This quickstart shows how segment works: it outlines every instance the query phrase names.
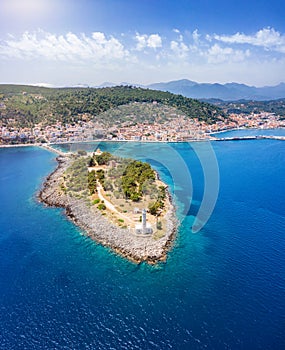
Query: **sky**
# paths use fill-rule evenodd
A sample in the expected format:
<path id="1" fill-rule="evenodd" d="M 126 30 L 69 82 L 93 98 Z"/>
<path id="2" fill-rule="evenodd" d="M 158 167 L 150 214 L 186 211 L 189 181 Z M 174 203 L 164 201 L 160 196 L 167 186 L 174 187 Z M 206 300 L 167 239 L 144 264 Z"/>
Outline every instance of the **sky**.
<path id="1" fill-rule="evenodd" d="M 285 0 L 234 0 L 194 0 L 6 0 L 0 0 L 0 83 L 9 83 L 40 84 L 50 86 L 70 86 L 80 84 L 95 86 L 105 82 L 139 84 L 185 79 L 201 82 L 220 83 L 235 82 L 258 86 L 275 85 L 285 81 Z"/>

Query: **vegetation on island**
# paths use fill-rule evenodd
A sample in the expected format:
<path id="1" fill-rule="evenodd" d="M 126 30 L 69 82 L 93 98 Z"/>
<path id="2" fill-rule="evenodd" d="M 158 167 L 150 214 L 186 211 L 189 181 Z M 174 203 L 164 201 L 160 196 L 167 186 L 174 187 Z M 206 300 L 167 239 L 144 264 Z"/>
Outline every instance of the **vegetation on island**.
<path id="1" fill-rule="evenodd" d="M 135 206 L 146 208 L 151 215 L 156 216 L 160 215 L 164 209 L 167 196 L 166 187 L 158 180 L 155 172 L 149 164 L 138 160 L 123 158 L 115 156 L 108 152 L 95 152 L 92 156 L 83 154 L 79 153 L 72 155 L 73 159 L 70 165 L 66 170 L 63 176 L 60 186 L 61 191 L 73 197 L 80 199 L 84 199 L 91 205 L 95 206 L 100 210 L 104 212 L 107 208 L 105 201 L 107 200 L 117 207 L 117 211 L 125 214 L 132 213 Z M 118 222 L 123 224 L 123 218 L 119 216 Z M 158 227 L 162 226 L 161 222 Z"/>
<path id="2" fill-rule="evenodd" d="M 103 152 L 100 154 L 94 154 L 89 163 L 89 166 L 93 166 L 97 164 L 98 165 L 107 165 L 109 161 L 112 157 L 112 155 L 108 152 Z"/>
<path id="3" fill-rule="evenodd" d="M 88 173 L 88 188 L 90 195 L 94 195 L 92 194 L 96 193 L 97 189 L 97 179 L 96 174 L 94 170 L 93 170 Z"/>
<path id="4" fill-rule="evenodd" d="M 143 186 L 146 186 L 146 184 L 155 180 L 155 175 L 154 171 L 149 164 L 139 161 L 134 160 L 129 163 L 126 167 L 121 177 L 121 187 L 126 198 L 130 198 L 133 201 L 139 201 L 143 195 Z"/>
<path id="5" fill-rule="evenodd" d="M 150 203 L 148 207 L 149 212 L 153 215 L 158 215 L 158 214 L 164 207 L 164 203 L 166 196 L 166 187 L 162 186 L 159 186 L 158 191 L 158 193 L 156 201 Z"/>
<path id="6" fill-rule="evenodd" d="M 108 88 L 50 88 L 26 86 L 14 85 L 0 85 L 0 120 L 7 123 L 10 118 L 16 119 L 16 127 L 33 127 L 36 123 L 41 123 L 45 125 L 50 125 L 60 122 L 64 124 L 92 120 L 96 122 L 105 123 L 119 124 L 124 121 L 119 119 L 114 115 L 108 117 L 103 113 L 109 110 L 117 107 L 134 103 L 156 103 L 177 109 L 190 118 L 196 118 L 201 121 L 212 123 L 219 120 L 220 116 L 224 116 L 222 110 L 216 106 L 180 95 L 176 95 L 171 93 L 129 86 L 120 86 Z M 147 118 L 153 118 L 151 113 Z"/>
<path id="7" fill-rule="evenodd" d="M 89 186 L 88 181 L 89 183 L 89 176 L 87 166 L 87 159 L 79 155 L 73 160 L 72 163 L 65 172 L 63 179 L 63 184 L 62 182 L 61 188 L 69 195 L 73 197 L 80 198 L 85 198 L 89 195 L 90 191 L 88 191 Z"/>

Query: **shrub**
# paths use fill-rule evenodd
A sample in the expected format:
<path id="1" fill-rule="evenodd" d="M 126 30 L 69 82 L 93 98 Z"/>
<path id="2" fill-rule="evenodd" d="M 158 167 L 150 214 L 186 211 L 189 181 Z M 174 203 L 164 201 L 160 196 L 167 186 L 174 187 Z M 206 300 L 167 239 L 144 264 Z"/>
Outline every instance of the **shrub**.
<path id="1" fill-rule="evenodd" d="M 97 208 L 100 210 L 105 210 L 106 208 L 105 204 L 101 203 L 100 203 Z"/>
<path id="2" fill-rule="evenodd" d="M 97 182 L 95 172 L 94 170 L 88 173 L 88 188 L 90 192 L 91 195 L 95 193 L 96 191 Z"/>
<path id="3" fill-rule="evenodd" d="M 141 198 L 141 196 L 136 192 L 135 192 L 131 194 L 130 199 L 134 202 L 138 202 Z"/>
<path id="4" fill-rule="evenodd" d="M 157 215 L 159 211 L 160 208 L 161 210 L 161 202 L 157 201 L 156 202 L 150 203 L 149 207 L 148 208 L 151 215 Z"/>
<path id="5" fill-rule="evenodd" d="M 103 165 L 107 164 L 109 160 L 110 160 L 112 155 L 108 152 L 103 152 L 103 153 L 99 155 L 95 155 L 95 158 L 98 165 Z"/>
<path id="6" fill-rule="evenodd" d="M 84 150 L 78 150 L 77 153 L 78 155 L 83 156 L 87 155 L 87 152 Z"/>

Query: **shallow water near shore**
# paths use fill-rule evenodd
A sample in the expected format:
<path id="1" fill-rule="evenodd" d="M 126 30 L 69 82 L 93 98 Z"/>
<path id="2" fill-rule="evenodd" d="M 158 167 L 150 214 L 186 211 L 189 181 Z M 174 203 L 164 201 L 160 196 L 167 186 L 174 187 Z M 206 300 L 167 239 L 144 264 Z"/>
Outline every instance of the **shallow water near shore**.
<path id="1" fill-rule="evenodd" d="M 285 169 L 284 165 L 285 143 L 281 141 L 261 140 L 253 141 L 213 143 L 220 170 L 220 191 L 215 211 L 206 225 L 198 234 L 191 233 L 191 225 L 200 205 L 203 193 L 203 173 L 197 156 L 189 144 L 170 144 L 177 157 L 169 157 L 169 146 L 164 144 L 100 143 L 101 150 L 117 151 L 121 155 L 149 161 L 175 192 L 175 200 L 181 224 L 177 240 L 166 263 L 152 267 L 145 264 L 135 265 L 121 258 L 87 238 L 65 217 L 62 210 L 47 208 L 36 202 L 35 194 L 44 179 L 56 166 L 54 155 L 39 148 L 0 149 L 0 211 L 0 328 L 0 349 L 211 349 L 282 349 L 285 345 L 285 215 Z M 189 170 L 193 183 L 193 201 L 189 209 L 190 192 L 187 178 L 180 169 L 182 159 Z M 94 150 L 94 144 L 71 147 Z"/>

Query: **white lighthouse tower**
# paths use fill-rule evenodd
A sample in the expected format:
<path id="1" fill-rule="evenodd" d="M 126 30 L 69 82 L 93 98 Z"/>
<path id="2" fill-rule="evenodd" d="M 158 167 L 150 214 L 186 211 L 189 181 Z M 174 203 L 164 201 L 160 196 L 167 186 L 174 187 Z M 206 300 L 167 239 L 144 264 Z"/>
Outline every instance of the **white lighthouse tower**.
<path id="1" fill-rule="evenodd" d="M 147 222 L 146 213 L 146 209 L 143 209 L 141 213 L 142 213 L 142 218 L 141 223 L 136 225 L 135 230 L 136 233 L 139 234 L 144 234 L 142 235 L 148 234 L 152 234 L 153 232 L 153 230 L 150 224 L 148 223 Z"/>
<path id="2" fill-rule="evenodd" d="M 146 220 L 146 211 L 144 208 L 142 211 L 142 234 L 146 234 L 147 233 Z"/>

